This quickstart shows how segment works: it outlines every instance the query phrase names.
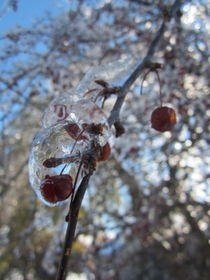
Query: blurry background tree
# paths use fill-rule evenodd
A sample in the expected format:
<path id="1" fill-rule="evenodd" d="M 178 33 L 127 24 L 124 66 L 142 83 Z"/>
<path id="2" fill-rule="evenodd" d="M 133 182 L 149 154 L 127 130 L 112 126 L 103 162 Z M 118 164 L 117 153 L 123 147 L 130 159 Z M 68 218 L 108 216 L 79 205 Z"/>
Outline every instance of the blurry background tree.
<path id="1" fill-rule="evenodd" d="M 161 134 L 150 128 L 150 116 L 155 107 L 159 106 L 158 95 L 158 83 L 151 73 L 144 84 L 144 94 L 139 97 L 141 78 L 134 84 L 126 99 L 121 116 L 126 132 L 122 137 L 112 139 L 112 156 L 110 160 L 100 165 L 93 176 L 81 210 L 77 232 L 77 237 L 70 263 L 71 279 L 78 279 L 125 280 L 187 279 L 194 280 L 209 279 L 210 271 L 210 259 L 209 240 L 210 226 L 209 219 L 210 211 L 209 166 L 210 162 L 208 121 L 210 116 L 209 34 L 210 26 L 209 14 L 210 3 L 206 0 L 185 0 L 172 21 L 168 22 L 164 35 L 157 47 L 154 60 L 163 64 L 163 68 L 160 72 L 164 104 L 177 108 L 178 122 L 173 131 Z M 100 1 L 76 0 L 66 2 L 66 12 L 55 16 L 48 14 L 43 18 L 39 19 L 29 29 L 18 26 L 11 29 L 1 38 L 0 69 L 0 131 L 1 135 L 0 184 L 0 279 L 54 279 L 60 256 L 66 225 L 64 219 L 66 212 L 65 206 L 52 208 L 43 205 L 29 186 L 27 161 L 31 142 L 40 125 L 40 120 L 44 110 L 53 97 L 67 91 L 78 83 L 88 70 L 95 66 L 119 60 L 126 57 L 136 60 L 143 59 L 153 38 L 174 1 L 149 1 L 133 0 Z M 105 109 L 108 113 L 115 99 L 108 100 Z"/>

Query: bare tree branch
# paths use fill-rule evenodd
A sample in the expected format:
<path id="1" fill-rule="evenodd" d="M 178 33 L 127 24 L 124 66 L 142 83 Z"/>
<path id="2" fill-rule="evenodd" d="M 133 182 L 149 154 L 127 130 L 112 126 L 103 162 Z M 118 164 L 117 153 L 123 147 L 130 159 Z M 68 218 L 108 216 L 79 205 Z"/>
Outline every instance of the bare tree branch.
<path id="1" fill-rule="evenodd" d="M 151 59 L 154 54 L 158 44 L 164 33 L 166 24 L 164 19 L 155 37 L 152 42 L 144 59 L 140 62 L 136 68 L 124 83 L 121 88 L 121 90 L 115 103 L 108 119 L 109 124 L 110 126 L 120 119 L 119 114 L 120 116 L 120 111 L 123 104 L 128 91 L 132 85 L 147 66 L 149 66 L 150 62 Z M 180 6 L 181 5 L 181 1 L 180 0 L 176 0 L 169 13 L 170 16 L 172 17 Z"/>
<path id="2" fill-rule="evenodd" d="M 68 221 L 68 225 L 63 249 L 62 256 L 56 280 L 62 280 L 66 277 L 68 261 L 71 254 L 72 246 L 74 240 L 76 227 L 78 219 L 79 210 L 84 196 L 88 185 L 89 181 L 91 175 L 89 174 L 83 178 L 81 183 L 73 200 L 70 207 L 70 216 Z"/>

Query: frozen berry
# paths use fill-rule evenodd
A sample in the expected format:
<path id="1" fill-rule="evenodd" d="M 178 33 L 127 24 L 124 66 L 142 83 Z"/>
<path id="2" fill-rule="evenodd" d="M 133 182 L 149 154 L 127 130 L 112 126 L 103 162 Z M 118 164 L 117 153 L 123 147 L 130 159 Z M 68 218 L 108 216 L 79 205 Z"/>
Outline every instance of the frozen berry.
<path id="1" fill-rule="evenodd" d="M 102 149 L 101 153 L 98 159 L 96 160 L 99 161 L 103 161 L 108 160 L 109 156 L 110 158 L 111 152 L 111 148 L 108 142 L 102 147 Z"/>
<path id="2" fill-rule="evenodd" d="M 82 136 L 82 132 L 79 126 L 75 123 L 69 123 L 65 125 L 64 124 L 64 128 L 69 135 L 70 136 L 74 139 L 79 141 L 80 140 L 87 140 L 87 137 L 83 135 Z"/>
<path id="3" fill-rule="evenodd" d="M 52 176 L 46 175 L 44 180 L 41 185 L 41 193 L 44 199 L 48 202 L 53 203 L 53 204 L 58 202 L 59 201 L 63 201 L 65 200 L 71 195 L 73 186 L 72 179 L 73 178 L 69 175 L 65 174 L 66 175 L 62 175 Z"/>
<path id="4" fill-rule="evenodd" d="M 172 130 L 172 129 L 176 123 L 176 115 L 175 110 L 166 106 L 162 106 L 164 107 L 159 107 L 157 108 L 152 112 L 151 119 L 152 128 L 160 132 L 163 132 Z"/>

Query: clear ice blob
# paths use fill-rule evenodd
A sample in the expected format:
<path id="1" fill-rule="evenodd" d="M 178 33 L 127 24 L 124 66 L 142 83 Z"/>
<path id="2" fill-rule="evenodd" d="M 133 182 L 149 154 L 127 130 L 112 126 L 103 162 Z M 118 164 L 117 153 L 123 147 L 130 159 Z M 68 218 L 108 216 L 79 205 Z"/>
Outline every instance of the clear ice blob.
<path id="1" fill-rule="evenodd" d="M 94 99 L 98 92 L 98 90 L 102 90 L 102 87 L 96 83 L 95 84 L 95 80 L 102 80 L 106 82 L 111 86 L 121 86 L 135 68 L 137 65 L 136 61 L 140 61 L 138 57 L 136 58 L 132 56 L 126 56 L 128 57 L 123 57 L 119 60 L 106 64 L 97 66 L 89 70 L 75 88 L 74 92 L 78 96 L 87 92 L 90 90 L 95 89 L 89 96 L 93 96 Z"/>
<path id="2" fill-rule="evenodd" d="M 103 65 L 97 66 L 89 70 L 84 77 L 78 84 L 75 88 L 68 89 L 68 92 L 62 93 L 51 102 L 45 111 L 42 120 L 42 126 L 46 128 L 56 123 L 63 122 L 61 121 L 79 122 L 80 124 L 85 123 L 101 123 L 105 124 L 106 128 L 104 131 L 108 132 L 108 125 L 106 122 L 107 118 L 102 109 L 94 103 L 96 98 L 102 89 L 102 86 L 94 82 L 97 80 L 103 80 L 111 86 L 121 86 L 136 66 L 136 58 L 129 56 L 131 57 L 124 57 L 117 61 Z M 109 133 L 104 133 L 106 139 L 104 142 L 103 137 L 99 137 L 101 144 L 105 144 L 111 134 L 109 130 Z"/>
<path id="3" fill-rule="evenodd" d="M 29 177 L 30 183 L 32 187 L 35 191 L 40 199 L 46 204 L 50 206 L 60 205 L 60 201 L 54 204 L 45 201 L 41 193 L 40 187 L 47 176 L 54 176 L 62 174 L 69 174 L 73 176 L 75 174 L 77 166 L 76 167 L 77 157 L 83 150 L 88 149 L 88 142 L 83 138 L 79 139 L 75 142 L 75 137 L 73 138 L 67 130 L 65 126 L 70 124 L 67 122 L 61 122 L 46 128 L 38 132 L 33 141 L 30 155 L 29 160 Z M 46 168 L 43 164 L 46 160 L 51 158 L 55 161 L 59 159 L 61 161 L 58 165 L 51 168 Z M 66 158 L 75 154 L 75 164 L 66 162 Z M 64 169 L 62 173 L 63 167 Z"/>
<path id="4" fill-rule="evenodd" d="M 52 176 L 66 175 L 64 178 L 67 178 L 67 174 L 72 175 L 78 167 L 78 162 L 69 163 L 65 160 L 72 154 L 78 155 L 79 161 L 82 153 L 90 148 L 92 140 L 97 141 L 103 148 L 111 135 L 111 131 L 107 122 L 107 117 L 102 109 L 94 103 L 96 98 L 103 87 L 94 81 L 101 80 L 112 86 L 121 86 L 126 79 L 135 68 L 135 58 L 129 57 L 106 65 L 98 66 L 90 70 L 76 87 L 54 99 L 45 110 L 42 120 L 42 125 L 43 129 L 37 134 L 33 141 L 32 148 L 29 160 L 29 175 L 31 186 L 44 203 L 50 206 L 60 205 L 60 201 L 54 203 L 45 200 L 41 192 L 44 180 L 47 180 L 46 191 L 48 195 L 49 179 L 57 182 L 57 177 Z M 55 158 L 60 160 L 58 165 L 53 166 Z M 45 166 L 42 164 L 48 160 Z M 63 197 L 67 197 L 66 192 Z M 56 200 L 51 198 L 52 202 Z"/>
<path id="5" fill-rule="evenodd" d="M 111 130 L 109 128 L 107 121 L 107 117 L 102 109 L 89 99 L 84 99 L 86 98 L 79 99 L 76 95 L 72 94 L 66 94 L 66 93 L 56 98 L 50 103 L 43 116 L 42 121 L 42 125 L 46 128 L 57 123 L 65 122 L 74 123 L 78 125 L 80 130 L 84 133 L 88 139 L 98 139 L 99 144 L 103 146 L 107 141 L 111 134 Z M 91 134 L 87 135 L 88 130 L 83 127 L 88 124 L 101 124 L 103 128 L 103 132 L 99 135 L 95 135 Z"/>
<path id="6" fill-rule="evenodd" d="M 86 99 L 80 99 L 79 101 L 75 103 L 74 109 L 73 112 L 74 116 L 76 119 L 77 123 L 81 125 L 83 127 L 84 131 L 84 135 L 87 135 L 88 138 L 96 140 L 102 146 L 106 144 L 111 135 L 111 130 L 107 122 L 107 117 L 104 112 L 103 110 L 90 100 Z M 97 129 L 97 126 L 101 126 L 101 133 L 94 133 L 94 126 L 92 130 L 91 127 L 95 125 Z"/>
<path id="7" fill-rule="evenodd" d="M 72 113 L 73 108 L 75 104 L 79 99 L 73 92 L 73 89 L 71 93 L 64 93 L 57 97 L 52 100 L 46 109 L 43 115 L 41 122 L 42 126 L 46 128 L 56 123 L 57 123 L 61 122 L 65 120 L 74 121 L 74 118 L 71 118 L 70 114 Z"/>

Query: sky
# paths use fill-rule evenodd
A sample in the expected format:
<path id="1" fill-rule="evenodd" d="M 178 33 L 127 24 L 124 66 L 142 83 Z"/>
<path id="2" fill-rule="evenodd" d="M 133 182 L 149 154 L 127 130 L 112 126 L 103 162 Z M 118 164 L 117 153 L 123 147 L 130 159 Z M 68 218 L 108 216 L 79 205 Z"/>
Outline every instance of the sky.
<path id="1" fill-rule="evenodd" d="M 16 25 L 29 26 L 32 24 L 34 19 L 38 17 L 42 17 L 45 13 L 47 11 L 51 12 L 53 14 L 59 13 L 64 6 L 65 2 L 65 0 L 59 0 L 61 1 L 53 0 L 18 0 L 18 7 L 17 11 L 13 11 L 13 10 L 8 8 L 8 3 L 12 0 L 0 0 L 0 36 L 1 36 L 9 29 Z"/>

